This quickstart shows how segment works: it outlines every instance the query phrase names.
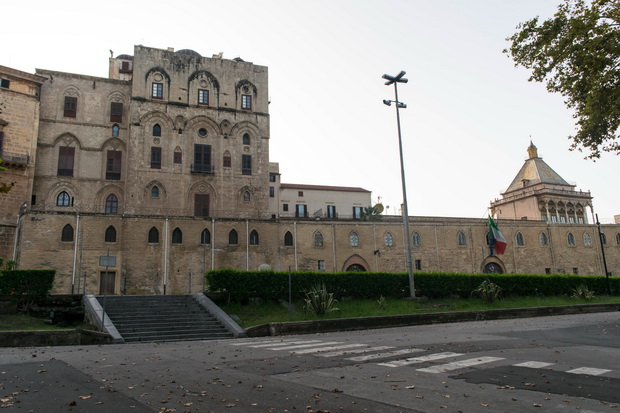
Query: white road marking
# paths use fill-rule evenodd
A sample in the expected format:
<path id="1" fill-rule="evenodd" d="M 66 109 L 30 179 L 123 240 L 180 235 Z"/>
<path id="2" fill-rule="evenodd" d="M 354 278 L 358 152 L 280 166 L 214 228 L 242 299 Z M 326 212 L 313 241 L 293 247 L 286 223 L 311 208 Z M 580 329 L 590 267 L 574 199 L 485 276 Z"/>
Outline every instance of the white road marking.
<path id="1" fill-rule="evenodd" d="M 422 356 L 412 358 L 408 358 L 404 360 L 397 360 L 392 362 L 382 363 L 378 363 L 378 365 L 390 367 L 400 367 L 412 364 L 416 364 L 421 363 L 428 361 L 432 361 L 450 357 L 454 357 L 464 355 L 460 353 L 446 352 L 438 353 Z"/>
<path id="2" fill-rule="evenodd" d="M 504 358 L 494 357 L 481 357 L 479 358 L 474 358 L 445 364 L 426 368 L 416 369 L 419 371 L 430 373 L 440 373 L 450 371 L 482 364 L 489 363 L 501 360 L 504 360 Z"/>
<path id="3" fill-rule="evenodd" d="M 294 345 L 308 344 L 313 343 L 318 345 L 322 341 L 318 340 L 306 340 L 302 341 L 292 341 L 280 343 L 272 343 L 253 345 L 248 346 L 252 348 L 276 347 L 280 347 Z"/>
<path id="4" fill-rule="evenodd" d="M 320 343 L 305 344 L 288 346 L 280 347 L 273 348 L 267 347 L 267 349 L 272 350 L 292 350 L 311 347 L 322 346 L 334 345 L 339 344 L 344 344 L 341 342 L 318 342 Z"/>
<path id="5" fill-rule="evenodd" d="M 578 374 L 590 375 L 597 376 L 611 371 L 612 370 L 604 369 L 592 368 L 584 367 L 580 367 L 582 368 L 578 368 L 567 371 L 567 373 Z"/>
<path id="6" fill-rule="evenodd" d="M 272 344 L 290 342 L 295 340 L 293 339 L 274 339 L 272 340 L 250 341 L 246 341 L 236 342 L 230 343 L 230 345 L 235 346 L 246 346 L 260 344 L 267 344 L 271 343 Z M 321 340 L 317 340 L 315 341 L 319 341 Z"/>
<path id="7" fill-rule="evenodd" d="M 348 344 L 344 345 L 339 345 L 323 347 L 312 348 L 303 350 L 297 350 L 293 352 L 296 354 L 304 354 L 316 352 L 327 352 L 331 350 L 338 350 L 348 348 L 353 348 L 358 347 L 365 346 L 365 344 Z"/>
<path id="8" fill-rule="evenodd" d="M 518 367 L 537 368 L 543 368 L 554 365 L 554 363 L 541 362 L 537 361 L 529 361 L 521 363 L 512 365 Z"/>
<path id="9" fill-rule="evenodd" d="M 357 349 L 338 351 L 330 352 L 323 354 L 318 354 L 318 356 L 325 357 L 332 357 L 352 354 L 369 353 L 367 352 L 386 350 L 394 347 L 388 346 L 378 346 L 376 347 L 369 347 L 361 349 Z"/>
<path id="10" fill-rule="evenodd" d="M 390 357 L 395 356 L 414 353 L 424 351 L 420 349 L 413 348 L 409 349 L 397 350 L 388 352 L 378 353 L 367 355 L 347 358 L 348 360 L 357 361 L 364 361 Z"/>

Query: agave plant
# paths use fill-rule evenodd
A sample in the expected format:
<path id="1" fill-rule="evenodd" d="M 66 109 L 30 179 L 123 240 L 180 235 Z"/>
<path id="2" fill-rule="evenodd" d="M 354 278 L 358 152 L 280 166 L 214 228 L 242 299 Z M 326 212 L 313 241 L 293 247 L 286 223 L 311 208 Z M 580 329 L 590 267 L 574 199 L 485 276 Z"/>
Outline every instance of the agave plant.
<path id="1" fill-rule="evenodd" d="M 578 299 L 580 299 L 588 301 L 592 300 L 594 297 L 594 292 L 590 290 L 589 289 L 585 284 L 581 284 L 571 291 L 573 292 L 572 297 Z"/>
<path id="2" fill-rule="evenodd" d="M 329 312 L 338 311 L 340 310 L 334 306 L 337 300 L 333 298 L 333 293 L 328 293 L 324 283 L 320 283 L 320 284 L 313 286 L 310 290 L 306 292 L 304 311 L 311 311 L 317 315 L 323 315 Z"/>
<path id="3" fill-rule="evenodd" d="M 500 299 L 501 297 L 501 287 L 487 279 L 480 284 L 476 289 L 472 291 L 472 295 L 477 295 L 485 301 L 490 303 Z"/>

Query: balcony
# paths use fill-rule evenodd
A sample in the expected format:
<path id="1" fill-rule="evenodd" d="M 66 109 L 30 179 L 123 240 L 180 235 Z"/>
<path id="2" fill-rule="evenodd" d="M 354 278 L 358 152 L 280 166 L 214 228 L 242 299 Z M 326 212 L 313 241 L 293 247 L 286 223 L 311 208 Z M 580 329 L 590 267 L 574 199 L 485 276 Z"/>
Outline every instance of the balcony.
<path id="1" fill-rule="evenodd" d="M 207 164 L 191 164 L 191 173 L 212 174 L 214 173 L 213 169 L 213 165 Z"/>
<path id="2" fill-rule="evenodd" d="M 5 151 L 0 151 L 0 156 L 4 161 L 3 166 L 11 166 L 24 167 L 28 165 L 29 161 L 29 155 L 25 154 L 18 154 Z"/>

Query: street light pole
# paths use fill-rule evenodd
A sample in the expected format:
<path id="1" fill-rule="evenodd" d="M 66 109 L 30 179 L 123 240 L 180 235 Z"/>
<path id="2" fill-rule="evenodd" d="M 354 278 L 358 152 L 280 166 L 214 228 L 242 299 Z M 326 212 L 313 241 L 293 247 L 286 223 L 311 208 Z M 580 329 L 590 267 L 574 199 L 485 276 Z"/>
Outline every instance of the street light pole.
<path id="1" fill-rule="evenodd" d="M 411 236 L 409 226 L 409 218 L 404 167 L 404 163 L 399 110 L 401 108 L 406 108 L 406 105 L 398 100 L 397 83 L 407 83 L 408 79 L 402 77 L 407 73 L 402 70 L 398 75 L 394 76 L 385 74 L 381 77 L 387 80 L 385 85 L 389 85 L 394 84 L 395 96 L 395 101 L 383 100 L 383 103 L 390 106 L 393 101 L 396 107 L 397 124 L 399 148 L 401 173 L 401 177 L 403 197 L 403 218 L 406 235 L 406 264 L 408 275 L 410 291 L 410 297 L 415 299 L 415 290 L 413 268 L 413 260 L 411 242 Z"/>

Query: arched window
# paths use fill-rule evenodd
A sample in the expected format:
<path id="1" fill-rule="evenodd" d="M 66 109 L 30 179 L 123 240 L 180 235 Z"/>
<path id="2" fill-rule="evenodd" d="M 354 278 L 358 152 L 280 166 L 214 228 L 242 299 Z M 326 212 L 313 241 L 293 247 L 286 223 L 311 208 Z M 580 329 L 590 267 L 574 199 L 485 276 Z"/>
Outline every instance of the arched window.
<path id="1" fill-rule="evenodd" d="M 119 135 L 119 131 L 120 129 L 118 125 L 116 123 L 112 128 L 112 136 L 114 137 L 118 137 Z"/>
<path id="2" fill-rule="evenodd" d="M 56 206 L 58 206 L 65 207 L 70 206 L 70 198 L 69 194 L 65 191 L 62 191 L 57 197 L 56 202 Z"/>
<path id="3" fill-rule="evenodd" d="M 250 202 L 251 200 L 251 195 L 249 191 L 245 191 L 243 195 L 243 201 L 246 202 Z"/>
<path id="4" fill-rule="evenodd" d="M 600 235 L 600 236 L 603 246 L 606 246 L 607 245 L 607 241 L 606 236 L 605 234 L 601 232 Z"/>
<path id="5" fill-rule="evenodd" d="M 174 229 L 172 233 L 172 244 L 181 244 L 182 242 L 182 232 L 178 227 Z"/>
<path id="6" fill-rule="evenodd" d="M 413 243 L 413 244 L 415 247 L 419 247 L 421 243 L 421 241 L 419 233 L 415 232 L 414 232 L 412 237 Z"/>
<path id="7" fill-rule="evenodd" d="M 358 247 L 359 245 L 359 237 L 357 233 L 355 232 L 351 232 L 350 237 L 349 235 L 350 245 L 353 247 Z"/>
<path id="8" fill-rule="evenodd" d="M 519 231 L 516 235 L 516 242 L 518 246 L 524 246 L 524 238 L 522 233 L 520 232 Z"/>
<path id="9" fill-rule="evenodd" d="M 567 241 L 569 246 L 575 246 L 575 241 L 574 236 L 573 234 L 569 232 L 567 235 Z"/>
<path id="10" fill-rule="evenodd" d="M 548 239 L 547 235 L 543 232 L 541 232 L 539 237 L 540 241 L 540 245 L 543 246 L 547 246 L 548 244 Z"/>
<path id="11" fill-rule="evenodd" d="M 229 244 L 232 245 L 237 245 L 238 243 L 238 235 L 236 230 L 232 229 L 229 233 Z"/>
<path id="12" fill-rule="evenodd" d="M 293 236 L 291 232 L 289 231 L 287 231 L 284 236 L 284 245 L 287 246 L 293 246 Z"/>
<path id="13" fill-rule="evenodd" d="M 591 246 L 591 238 L 590 234 L 586 232 L 585 234 L 584 232 L 584 245 L 587 246 Z"/>
<path id="14" fill-rule="evenodd" d="M 616 241 L 617 245 L 619 245 L 620 247 L 620 233 L 617 233 L 616 236 Z"/>
<path id="15" fill-rule="evenodd" d="M 392 247 L 393 245 L 393 235 L 389 232 L 387 232 L 384 236 L 384 245 L 387 247 Z"/>
<path id="16" fill-rule="evenodd" d="M 211 242 L 211 237 L 210 232 L 209 230 L 205 228 L 201 233 L 200 243 L 203 244 L 210 244 Z"/>
<path id="17" fill-rule="evenodd" d="M 69 224 L 68 224 L 63 227 L 61 235 L 61 241 L 64 242 L 72 242 L 74 237 L 74 232 L 73 227 Z"/>
<path id="18" fill-rule="evenodd" d="M 152 134 L 153 136 L 157 136 L 157 137 L 161 136 L 161 126 L 159 124 L 155 124 L 153 127 Z"/>
<path id="19" fill-rule="evenodd" d="M 105 235 L 105 242 L 112 243 L 116 242 L 116 230 L 113 226 L 109 226 L 106 230 Z"/>
<path id="20" fill-rule="evenodd" d="M 250 245 L 258 245 L 259 243 L 259 236 L 257 231 L 256 230 L 252 230 L 250 234 L 249 241 Z"/>
<path id="21" fill-rule="evenodd" d="M 106 199 L 105 209 L 105 213 L 108 214 L 116 214 L 118 211 L 118 199 L 114 194 L 110 194 Z"/>
<path id="22" fill-rule="evenodd" d="M 245 133 L 242 138 L 242 141 L 244 145 L 250 145 L 250 135 L 247 133 Z"/>
<path id="23" fill-rule="evenodd" d="M 466 238 L 465 234 L 461 231 L 457 234 L 458 245 L 461 246 L 465 246 L 466 244 Z"/>
<path id="24" fill-rule="evenodd" d="M 151 189 L 151 197 L 154 198 L 159 198 L 160 194 L 160 190 L 159 190 L 158 186 L 154 185 Z"/>
<path id="25" fill-rule="evenodd" d="M 159 241 L 159 232 L 157 228 L 153 227 L 149 230 L 148 237 L 148 243 L 158 243 Z"/>
<path id="26" fill-rule="evenodd" d="M 314 235 L 314 243 L 315 247 L 322 247 L 323 245 L 323 236 L 321 232 L 320 231 L 316 231 Z"/>

